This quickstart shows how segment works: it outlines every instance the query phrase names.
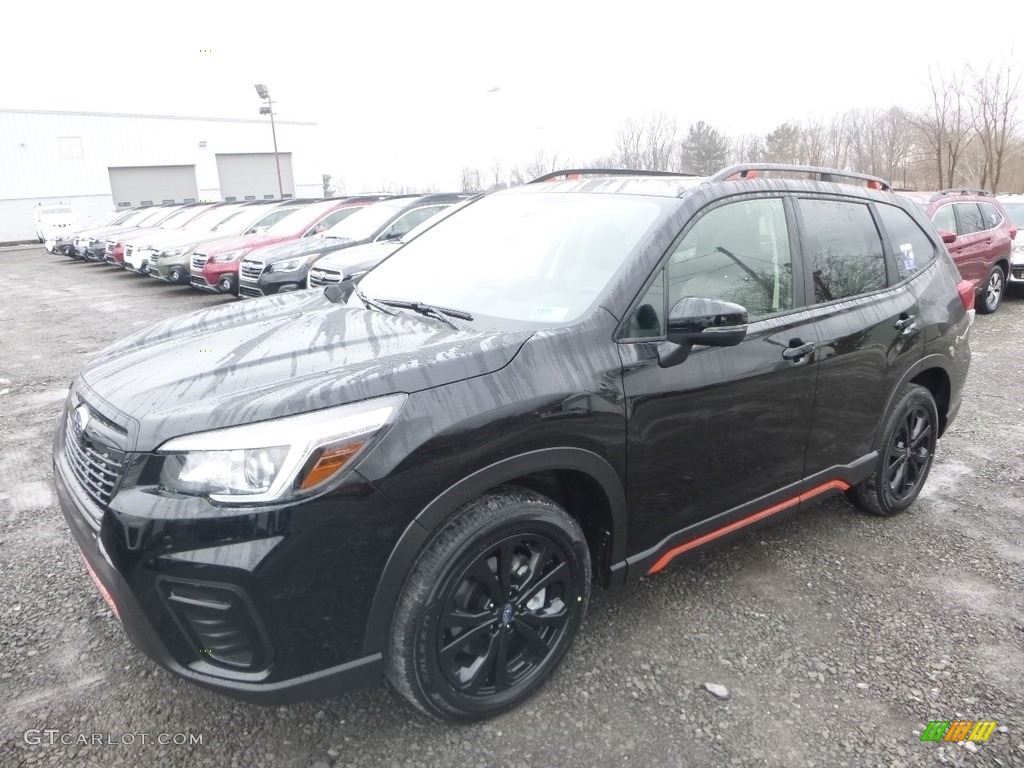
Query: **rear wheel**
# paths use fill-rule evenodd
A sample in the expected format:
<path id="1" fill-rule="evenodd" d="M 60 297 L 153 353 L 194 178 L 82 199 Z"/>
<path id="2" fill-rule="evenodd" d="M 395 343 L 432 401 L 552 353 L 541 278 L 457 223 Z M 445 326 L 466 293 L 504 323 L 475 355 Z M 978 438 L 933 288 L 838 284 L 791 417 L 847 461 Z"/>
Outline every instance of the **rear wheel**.
<path id="1" fill-rule="evenodd" d="M 1000 304 L 1005 291 L 1006 277 L 1000 265 L 994 265 L 979 296 L 977 311 L 981 314 L 989 314 L 995 312 Z"/>
<path id="2" fill-rule="evenodd" d="M 914 502 L 924 485 L 932 465 L 938 434 L 938 412 L 934 398 L 926 388 L 912 384 L 907 387 L 896 400 L 889 414 L 876 448 L 879 454 L 873 473 L 869 478 L 851 490 L 852 499 L 863 509 L 874 514 L 889 516 L 904 511 Z"/>
<path id="3" fill-rule="evenodd" d="M 560 507 L 539 494 L 519 488 L 501 488 L 470 503 L 452 517 L 425 548 L 412 569 L 398 603 L 385 655 L 385 671 L 393 686 L 416 707 L 435 718 L 450 721 L 483 719 L 510 709 L 531 696 L 548 679 L 564 657 L 584 617 L 590 591 L 590 555 L 581 527 Z"/>

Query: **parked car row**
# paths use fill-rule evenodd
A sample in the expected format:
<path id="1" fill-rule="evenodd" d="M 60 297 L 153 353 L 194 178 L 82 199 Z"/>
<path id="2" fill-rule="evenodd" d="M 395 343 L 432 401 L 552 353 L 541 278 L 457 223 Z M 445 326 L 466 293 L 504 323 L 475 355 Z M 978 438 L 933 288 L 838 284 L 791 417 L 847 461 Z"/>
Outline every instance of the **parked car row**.
<path id="1" fill-rule="evenodd" d="M 377 194 L 327 199 L 297 199 L 235 203 L 196 203 L 153 206 L 122 211 L 107 216 L 83 231 L 65 233 L 53 241 L 51 250 L 88 262 L 112 264 L 168 283 L 187 284 L 204 291 L 235 294 L 247 298 L 307 288 L 309 267 L 326 255 L 369 243 L 393 244 L 393 248 L 376 250 L 377 261 L 368 264 L 366 254 L 360 255 L 361 274 L 388 255 L 412 230 L 451 206 L 475 196 L 467 193 L 438 193 L 425 195 L 393 195 Z"/>

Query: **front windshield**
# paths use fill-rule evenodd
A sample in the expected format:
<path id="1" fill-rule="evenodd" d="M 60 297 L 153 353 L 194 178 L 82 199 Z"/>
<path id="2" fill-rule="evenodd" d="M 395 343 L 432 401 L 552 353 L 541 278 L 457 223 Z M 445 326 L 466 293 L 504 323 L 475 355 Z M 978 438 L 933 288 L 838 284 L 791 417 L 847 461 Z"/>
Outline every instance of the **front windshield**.
<path id="1" fill-rule="evenodd" d="M 181 226 L 186 219 L 194 218 L 197 214 L 195 208 L 190 207 L 186 207 L 159 223 L 159 228 L 168 229 L 177 228 Z"/>
<path id="2" fill-rule="evenodd" d="M 409 200 L 404 200 L 400 202 L 380 202 L 366 206 L 358 210 L 323 233 L 325 237 L 329 237 L 355 241 L 366 239 L 371 236 L 409 205 Z"/>
<path id="3" fill-rule="evenodd" d="M 514 193 L 490 195 L 468 206 L 411 241 L 366 276 L 359 285 L 362 292 L 371 298 L 412 300 L 508 320 L 547 324 L 568 323 L 580 317 L 596 300 L 658 218 L 662 207 L 652 199 L 606 194 Z"/>
<path id="4" fill-rule="evenodd" d="M 135 226 L 154 225 L 168 215 L 168 210 L 165 208 L 159 208 L 147 212 L 147 214 L 132 222 Z"/>
<path id="5" fill-rule="evenodd" d="M 1024 229 L 1024 202 L 1019 203 L 1004 203 L 1004 206 L 1013 224 L 1020 229 Z M 1018 235 L 1019 237 L 1023 235 Z"/>
<path id="6" fill-rule="evenodd" d="M 47 208 L 42 208 L 40 212 L 42 216 L 61 215 L 73 215 L 73 209 L 66 207 L 49 207 Z"/>
<path id="7" fill-rule="evenodd" d="M 212 232 L 232 232 L 244 228 L 259 218 L 259 214 L 264 214 L 263 210 L 258 211 L 250 209 L 237 211 L 222 219 L 207 231 Z"/>
<path id="8" fill-rule="evenodd" d="M 207 232 L 214 231 L 217 226 L 242 212 L 242 209 L 231 206 L 218 207 L 218 206 L 187 223 L 184 228 L 187 230 L 197 232 Z"/>

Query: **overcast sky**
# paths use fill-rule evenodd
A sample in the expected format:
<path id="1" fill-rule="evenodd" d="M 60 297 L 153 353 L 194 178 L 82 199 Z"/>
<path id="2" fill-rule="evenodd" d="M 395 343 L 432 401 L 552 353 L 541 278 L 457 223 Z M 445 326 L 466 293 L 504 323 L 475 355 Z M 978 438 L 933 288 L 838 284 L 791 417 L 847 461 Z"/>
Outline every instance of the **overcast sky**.
<path id="1" fill-rule="evenodd" d="M 928 96 L 928 66 L 958 71 L 970 63 L 982 67 L 995 56 L 1024 56 L 1024 0 L 990 0 L 982 5 L 862 0 L 855 2 L 683 2 L 676 0 L 465 2 L 304 2 L 300 0 L 100 3 L 51 0 L 8 4 L 3 13 L 6 34 L 0 49 L 0 107 L 235 117 L 256 116 L 260 104 L 252 84 L 267 83 L 281 119 L 318 121 L 324 138 L 323 171 L 344 179 L 349 193 L 386 183 L 456 187 L 463 165 L 488 171 L 497 157 L 506 169 L 541 150 L 577 164 L 612 151 L 618 126 L 627 117 L 665 110 L 683 125 L 703 119 L 729 134 L 768 132 L 782 121 L 864 107 L 917 106 Z"/>

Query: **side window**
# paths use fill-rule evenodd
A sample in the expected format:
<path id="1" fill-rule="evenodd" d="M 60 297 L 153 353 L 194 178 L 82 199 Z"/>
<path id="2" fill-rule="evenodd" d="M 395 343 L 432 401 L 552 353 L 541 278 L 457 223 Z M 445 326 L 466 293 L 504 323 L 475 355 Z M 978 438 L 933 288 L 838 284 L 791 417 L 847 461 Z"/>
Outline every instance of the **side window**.
<path id="1" fill-rule="evenodd" d="M 958 203 L 954 205 L 958 225 L 957 234 L 961 236 L 975 233 L 985 229 L 980 210 L 977 203 Z"/>
<path id="2" fill-rule="evenodd" d="M 681 297 L 690 296 L 729 301 L 744 306 L 753 318 L 792 309 L 792 269 L 788 229 L 782 200 L 765 198 L 727 204 L 709 211 L 698 220 L 670 256 L 666 269 L 667 306 L 671 308 Z"/>
<path id="3" fill-rule="evenodd" d="M 665 269 L 661 269 L 630 319 L 627 335 L 631 338 L 662 337 L 667 333 L 666 324 L 665 289 Z"/>
<path id="4" fill-rule="evenodd" d="M 376 239 L 381 240 L 391 239 L 403 237 L 407 233 L 416 226 L 448 206 L 427 206 L 410 211 L 400 217 L 384 230 Z"/>
<path id="5" fill-rule="evenodd" d="M 342 208 L 331 213 L 313 227 L 303 236 L 308 236 L 324 232 L 359 209 L 360 208 L 354 207 Z"/>
<path id="6" fill-rule="evenodd" d="M 955 219 L 952 205 L 944 205 L 937 209 L 935 213 L 932 217 L 932 221 L 938 231 L 945 231 L 953 233 L 957 232 Z"/>
<path id="7" fill-rule="evenodd" d="M 800 200 L 799 205 L 805 230 L 802 234 L 803 249 L 812 271 L 815 301 L 819 303 L 842 299 L 884 288 L 887 284 L 885 261 L 880 236 L 867 204 L 838 201 Z"/>
<path id="8" fill-rule="evenodd" d="M 935 256 L 936 247 L 917 223 L 903 210 L 895 206 L 879 204 L 877 209 L 894 258 L 896 275 L 899 281 L 906 279 L 927 266 Z M 952 217 L 951 206 L 944 206 L 942 210 L 949 210 Z"/>
<path id="9" fill-rule="evenodd" d="M 985 230 L 997 227 L 1001 223 L 1003 218 L 999 211 L 992 204 L 983 203 L 979 203 L 979 207 L 981 211 Z"/>

